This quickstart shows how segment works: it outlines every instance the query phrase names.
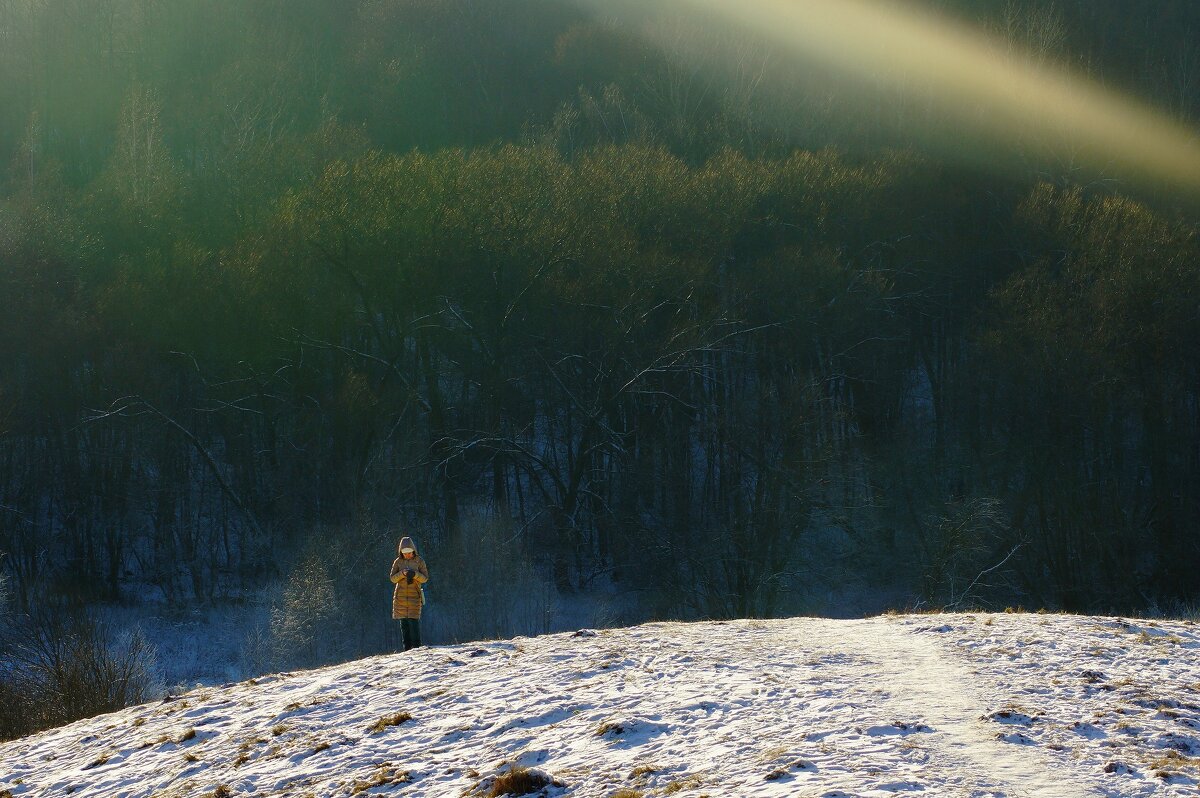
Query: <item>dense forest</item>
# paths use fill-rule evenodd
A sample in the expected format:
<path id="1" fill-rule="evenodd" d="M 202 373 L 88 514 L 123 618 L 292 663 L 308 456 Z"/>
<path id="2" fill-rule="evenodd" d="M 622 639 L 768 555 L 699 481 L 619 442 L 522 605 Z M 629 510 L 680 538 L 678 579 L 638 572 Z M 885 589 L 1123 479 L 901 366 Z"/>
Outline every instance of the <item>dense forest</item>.
<path id="1" fill-rule="evenodd" d="M 1034 159 L 970 164 L 908 137 L 888 103 L 848 110 L 834 97 L 764 87 L 779 68 L 747 60 L 735 76 L 678 59 L 662 42 L 693 35 L 682 22 L 670 36 L 646 36 L 570 2 L 442 0 L 0 0 L 0 563 L 12 610 L 152 601 L 187 607 L 275 595 L 276 629 L 317 646 L 312 630 L 335 622 L 348 652 L 378 650 L 387 609 L 385 573 L 400 533 L 417 536 L 431 565 L 447 637 L 537 629 L 570 596 L 626 596 L 612 619 L 839 613 L 851 594 L 916 606 L 1044 607 L 1082 611 L 1168 609 L 1197 601 L 1200 581 L 1200 279 L 1195 200 Z M 932 4 L 1014 47 L 1151 103 L 1186 126 L 1200 113 L 1200 7 L 1191 1 L 943 0 Z"/>

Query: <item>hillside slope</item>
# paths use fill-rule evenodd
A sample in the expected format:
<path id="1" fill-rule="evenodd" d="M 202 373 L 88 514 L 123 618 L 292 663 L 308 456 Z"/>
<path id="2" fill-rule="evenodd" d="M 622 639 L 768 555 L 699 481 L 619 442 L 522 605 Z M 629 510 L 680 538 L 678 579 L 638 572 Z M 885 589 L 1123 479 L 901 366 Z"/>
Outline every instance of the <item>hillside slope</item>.
<path id="1" fill-rule="evenodd" d="M 965 615 L 887 616 L 858 622 L 815 619 L 667 624 L 423 650 L 197 691 L 0 745 L 0 796 L 63 796 L 456 796 L 487 791 L 491 778 L 514 764 L 538 769 L 558 781 L 544 794 L 579 796 L 639 795 L 720 796 L 876 796 L 900 795 L 1042 797 L 1196 795 L 1200 772 L 1200 629 L 1192 622 L 1144 622 L 1048 615 Z"/>

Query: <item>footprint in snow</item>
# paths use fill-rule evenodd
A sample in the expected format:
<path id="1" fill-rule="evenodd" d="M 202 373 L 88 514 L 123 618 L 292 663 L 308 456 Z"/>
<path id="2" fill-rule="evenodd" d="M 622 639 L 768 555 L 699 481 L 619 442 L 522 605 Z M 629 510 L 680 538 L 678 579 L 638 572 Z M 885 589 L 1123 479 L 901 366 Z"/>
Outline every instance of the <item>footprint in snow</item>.
<path id="1" fill-rule="evenodd" d="M 1031 727 L 1036 722 L 1037 718 L 1024 713 L 1013 710 L 1002 710 L 991 713 L 984 718 L 1005 725 L 1014 725 L 1026 727 Z"/>
<path id="2" fill-rule="evenodd" d="M 1070 730 L 1088 739 L 1102 739 L 1107 737 L 1107 733 L 1102 729 L 1090 723 L 1076 721 L 1069 726 Z"/>
<path id="3" fill-rule="evenodd" d="M 895 793 L 902 792 L 925 792 L 926 786 L 917 782 L 905 781 L 899 782 L 892 782 L 878 785 L 875 789 L 881 791 L 891 792 Z"/>
<path id="4" fill-rule="evenodd" d="M 1173 750 L 1191 758 L 1200 754 L 1200 741 L 1193 737 L 1179 734 L 1172 732 L 1168 732 L 1157 737 L 1152 743 L 1157 747 Z"/>
<path id="5" fill-rule="evenodd" d="M 802 759 L 798 759 L 785 766 L 777 768 L 771 771 L 764 776 L 764 780 L 771 781 L 794 778 L 794 772 L 816 773 L 817 767 L 810 761 Z"/>
<path id="6" fill-rule="evenodd" d="M 1000 733 L 996 734 L 995 739 L 999 741 L 1018 745 L 1031 746 L 1037 745 L 1037 741 L 1021 732 L 1015 732 L 1010 734 Z"/>
<path id="7" fill-rule="evenodd" d="M 550 752 L 545 749 L 539 749 L 535 750 L 526 750 L 517 755 L 514 762 L 517 767 L 531 768 L 547 761 L 550 757 Z"/>
<path id="8" fill-rule="evenodd" d="M 889 736 L 904 736 L 916 733 L 929 733 L 933 731 L 931 727 L 921 723 L 907 723 L 899 721 L 895 721 L 886 725 L 880 725 L 856 729 L 861 734 L 872 737 Z"/>
<path id="9" fill-rule="evenodd" d="M 651 721 L 634 719 L 627 719 L 616 721 L 608 721 L 600 725 L 595 735 L 612 743 L 620 743 L 628 745 L 635 745 L 644 742 L 650 738 L 662 734 L 670 729 L 667 725 Z"/>
<path id="10" fill-rule="evenodd" d="M 1137 772 L 1135 768 L 1123 762 L 1116 760 L 1111 760 L 1105 764 L 1103 769 L 1106 774 L 1115 775 L 1136 775 Z"/>

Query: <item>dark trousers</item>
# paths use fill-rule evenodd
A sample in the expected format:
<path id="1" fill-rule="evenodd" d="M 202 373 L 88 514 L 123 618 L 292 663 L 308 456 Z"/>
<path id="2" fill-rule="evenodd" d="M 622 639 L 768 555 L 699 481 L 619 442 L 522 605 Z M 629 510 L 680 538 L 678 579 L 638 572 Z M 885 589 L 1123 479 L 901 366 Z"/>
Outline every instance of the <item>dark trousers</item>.
<path id="1" fill-rule="evenodd" d="M 403 643 L 403 650 L 406 651 L 421 646 L 419 619 L 405 618 L 400 620 Z"/>

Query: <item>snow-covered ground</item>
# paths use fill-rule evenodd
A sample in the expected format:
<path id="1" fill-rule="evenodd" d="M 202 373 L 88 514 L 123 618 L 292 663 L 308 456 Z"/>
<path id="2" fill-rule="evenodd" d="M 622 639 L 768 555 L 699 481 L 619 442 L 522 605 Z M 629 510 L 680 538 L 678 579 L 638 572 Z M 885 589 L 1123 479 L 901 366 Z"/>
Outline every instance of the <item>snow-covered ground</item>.
<path id="1" fill-rule="evenodd" d="M 1068 798 L 1079 796 L 1195 796 L 1200 782 L 1200 630 L 1193 622 L 1142 622 L 1070 616 L 961 614 L 882 617 L 858 621 L 811 619 L 651 625 L 423 650 L 200 690 L 0 745 L 0 796 L 212 796 L 457 796 L 488 793 L 491 778 L 515 765 L 534 768 L 557 781 L 544 794 L 575 796 L 942 796 Z"/>
<path id="2" fill-rule="evenodd" d="M 264 629 L 269 619 L 269 607 L 260 602 L 219 605 L 187 612 L 174 612 L 150 602 L 101 609 L 96 615 L 112 628 L 126 634 L 137 629 L 154 648 L 154 680 L 176 690 L 201 684 L 210 685 L 243 678 L 251 673 L 253 653 L 246 650 L 256 626 Z"/>

